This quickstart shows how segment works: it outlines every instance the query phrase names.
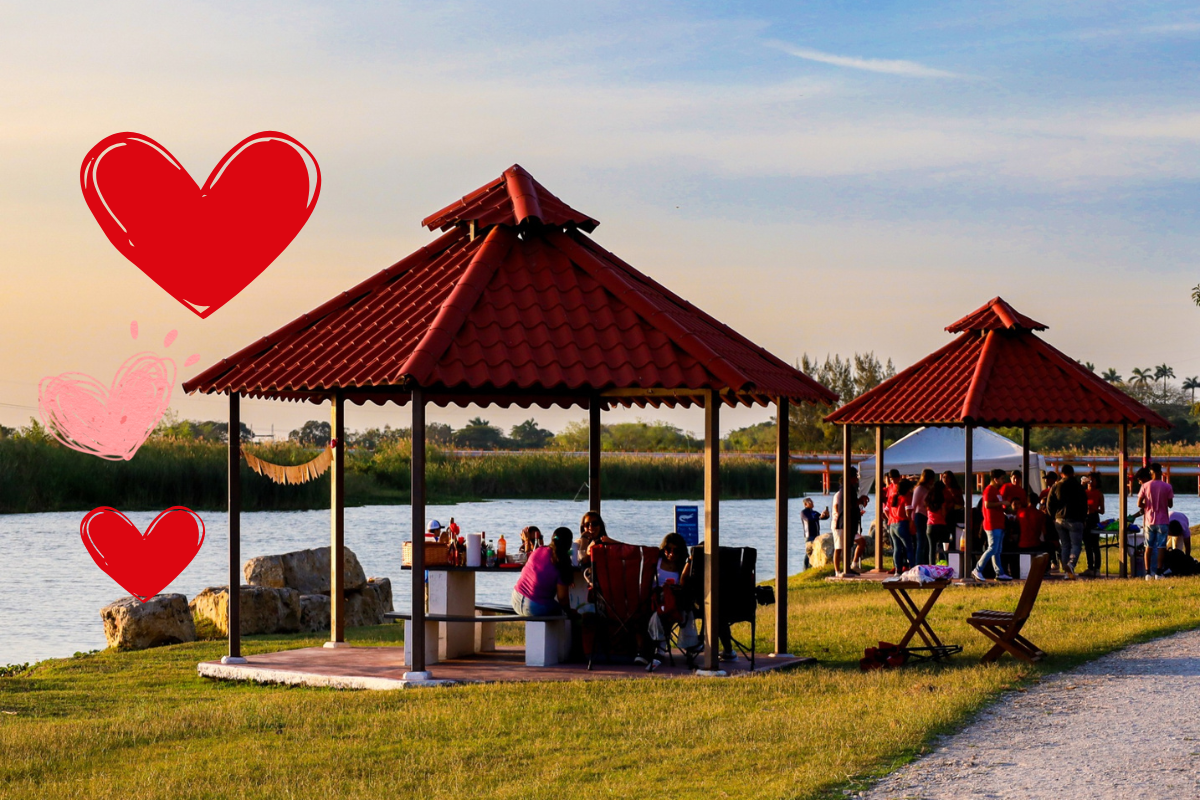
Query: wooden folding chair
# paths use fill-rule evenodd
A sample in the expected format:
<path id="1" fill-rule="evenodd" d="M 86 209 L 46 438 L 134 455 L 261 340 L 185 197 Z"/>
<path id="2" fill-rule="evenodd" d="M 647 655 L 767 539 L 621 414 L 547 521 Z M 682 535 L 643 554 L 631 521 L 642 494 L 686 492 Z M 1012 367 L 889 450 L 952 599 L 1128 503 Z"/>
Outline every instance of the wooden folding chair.
<path id="1" fill-rule="evenodd" d="M 1010 612 L 985 610 L 974 612 L 967 621 L 973 627 L 996 644 L 981 658 L 981 663 L 996 662 L 1006 650 L 1015 657 L 1030 664 L 1045 657 L 1046 653 L 1020 634 L 1032 610 L 1049 563 L 1049 556 L 1044 554 L 1031 558 L 1031 566 L 1016 611 Z"/>

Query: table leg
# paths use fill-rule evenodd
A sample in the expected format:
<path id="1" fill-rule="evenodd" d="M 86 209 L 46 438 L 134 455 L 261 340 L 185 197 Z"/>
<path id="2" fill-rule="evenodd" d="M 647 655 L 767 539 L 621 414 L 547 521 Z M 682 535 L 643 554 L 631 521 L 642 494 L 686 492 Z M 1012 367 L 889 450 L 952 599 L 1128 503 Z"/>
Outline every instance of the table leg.
<path id="1" fill-rule="evenodd" d="M 429 574 L 429 613 L 436 614 L 475 616 L 475 574 L 471 572 L 454 572 L 431 570 Z M 475 653 L 476 648 L 476 623 L 439 623 L 438 650 L 440 659 L 444 660 Z"/>
<path id="2" fill-rule="evenodd" d="M 898 645 L 900 648 L 906 647 L 915 634 L 919 634 L 922 639 L 928 647 L 941 647 L 942 643 L 926 620 L 927 615 L 935 604 L 943 589 L 939 586 L 932 589 L 930 595 L 923 606 L 919 608 L 903 588 L 887 587 L 910 622 L 910 627 Z"/>

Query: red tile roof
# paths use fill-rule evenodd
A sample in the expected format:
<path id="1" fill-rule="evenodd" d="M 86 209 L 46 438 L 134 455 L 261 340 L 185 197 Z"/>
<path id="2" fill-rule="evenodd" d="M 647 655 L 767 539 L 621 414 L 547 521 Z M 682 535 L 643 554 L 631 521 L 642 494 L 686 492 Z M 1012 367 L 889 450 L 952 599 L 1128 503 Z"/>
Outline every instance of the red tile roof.
<path id="1" fill-rule="evenodd" d="M 433 243 L 184 383 L 186 392 L 240 392 L 251 396 L 322 400 L 334 389 L 344 389 L 352 402 L 405 400 L 412 384 L 426 388 L 433 402 L 562 405 L 585 404 L 592 393 L 609 390 L 718 390 L 731 393 L 725 402 L 766 402 L 780 396 L 796 401 L 833 403 L 837 395 L 598 246 L 580 230 L 596 223 L 562 203 L 516 166 L 494 182 L 425 221 L 428 225 L 450 229 Z M 659 395 L 650 403 L 691 404 L 690 398 Z M 646 398 L 621 396 L 607 401 L 644 404 Z M 471 238 L 469 222 L 475 221 L 476 236 Z M 536 216 L 542 225 L 524 224 Z"/>
<path id="2" fill-rule="evenodd" d="M 996 297 L 986 304 L 965 317 L 946 327 L 947 331 L 954 333 L 972 330 L 996 330 L 1005 329 L 1046 330 L 1047 326 L 1019 313 L 1000 297 Z"/>
<path id="3" fill-rule="evenodd" d="M 504 172 L 499 178 L 424 219 L 421 224 L 431 230 L 440 229 L 444 231 L 459 223 L 474 221 L 478 230 L 496 224 L 520 225 L 530 219 L 535 219 L 546 225 L 562 226 L 571 225 L 590 233 L 599 225 L 598 221 L 568 206 L 547 190 L 519 165 L 514 165 Z"/>
<path id="4" fill-rule="evenodd" d="M 825 419 L 833 423 L 870 425 L 891 424 L 968 424 L 992 427 L 1032 425 L 1062 425 L 1093 426 L 1127 424 L 1170 428 L 1170 422 L 1103 380 L 1035 335 L 1032 330 L 1045 328 L 997 298 L 946 330 L 962 331 L 952 342 L 885 382 L 844 405 Z"/>

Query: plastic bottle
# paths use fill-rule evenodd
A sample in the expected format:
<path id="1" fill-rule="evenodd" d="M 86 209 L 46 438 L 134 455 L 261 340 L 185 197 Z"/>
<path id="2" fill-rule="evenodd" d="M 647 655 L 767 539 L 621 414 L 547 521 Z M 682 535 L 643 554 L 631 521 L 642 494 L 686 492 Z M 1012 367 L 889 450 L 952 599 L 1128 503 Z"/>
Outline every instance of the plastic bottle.
<path id="1" fill-rule="evenodd" d="M 502 533 L 497 542 L 496 554 L 497 562 L 501 564 L 505 563 L 507 554 L 506 541 Z"/>

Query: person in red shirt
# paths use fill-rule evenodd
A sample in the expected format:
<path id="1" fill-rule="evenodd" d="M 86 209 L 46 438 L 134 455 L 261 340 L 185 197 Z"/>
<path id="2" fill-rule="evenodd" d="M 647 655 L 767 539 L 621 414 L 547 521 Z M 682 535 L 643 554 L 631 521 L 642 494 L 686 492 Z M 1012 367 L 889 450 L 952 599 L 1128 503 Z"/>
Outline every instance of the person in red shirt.
<path id="1" fill-rule="evenodd" d="M 1006 504 L 1001 495 L 1001 490 L 1005 483 L 1006 475 L 1003 469 L 993 469 L 991 475 L 991 483 L 984 489 L 982 498 L 983 526 L 987 536 L 988 545 L 971 574 L 978 581 L 985 580 L 981 570 L 991 558 L 998 581 L 1012 581 L 1011 577 L 1005 574 L 1001 561 L 1006 521 L 1005 508 Z"/>
<path id="2" fill-rule="evenodd" d="M 915 564 L 915 542 L 911 533 L 911 494 L 914 484 L 909 479 L 900 479 L 891 495 L 887 508 L 889 528 L 893 543 L 893 562 L 897 575 Z"/>
<path id="3" fill-rule="evenodd" d="M 1099 523 L 1101 515 L 1105 513 L 1104 495 L 1101 488 L 1101 475 L 1097 472 L 1092 472 L 1088 477 L 1086 486 L 1087 508 L 1087 514 L 1085 521 L 1083 542 L 1089 568 L 1081 574 L 1090 577 L 1098 577 L 1100 564 Z"/>
<path id="4" fill-rule="evenodd" d="M 1000 488 L 1000 496 L 1005 505 L 1006 510 L 1015 516 L 1020 510 L 1028 505 L 1028 496 L 1023 486 L 1023 476 L 1021 470 L 1014 470 L 1009 474 L 1010 481 Z"/>

